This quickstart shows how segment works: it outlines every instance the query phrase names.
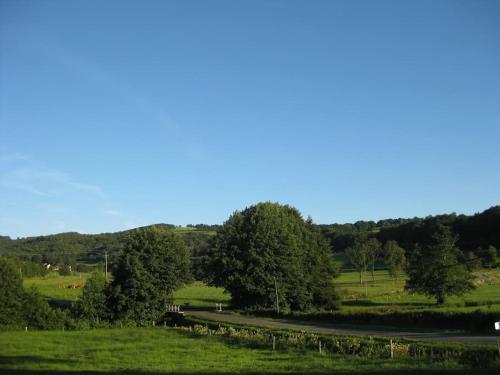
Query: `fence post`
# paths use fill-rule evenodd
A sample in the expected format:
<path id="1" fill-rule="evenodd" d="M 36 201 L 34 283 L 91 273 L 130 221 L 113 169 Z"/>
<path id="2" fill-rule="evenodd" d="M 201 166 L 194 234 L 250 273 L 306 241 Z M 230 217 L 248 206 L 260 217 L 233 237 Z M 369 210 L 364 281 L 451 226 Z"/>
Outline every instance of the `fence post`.
<path id="1" fill-rule="evenodd" d="M 28 326 L 25 327 L 25 332 L 28 332 Z M 497 342 L 498 344 L 498 339 Z"/>
<path id="2" fill-rule="evenodd" d="M 276 338 L 273 334 L 272 337 L 272 348 L 274 352 L 276 348 Z"/>
<path id="3" fill-rule="evenodd" d="M 318 350 L 321 355 L 322 352 L 321 342 L 319 339 L 318 341 Z"/>
<path id="4" fill-rule="evenodd" d="M 393 341 L 394 340 L 390 339 L 390 358 L 393 359 L 394 355 Z"/>

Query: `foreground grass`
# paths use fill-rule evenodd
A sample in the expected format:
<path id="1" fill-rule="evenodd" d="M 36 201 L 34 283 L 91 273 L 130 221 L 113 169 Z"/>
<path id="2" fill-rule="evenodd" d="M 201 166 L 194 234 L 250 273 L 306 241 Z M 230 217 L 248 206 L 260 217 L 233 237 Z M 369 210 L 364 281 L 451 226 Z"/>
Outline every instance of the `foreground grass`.
<path id="1" fill-rule="evenodd" d="M 64 332 L 0 332 L 0 374 L 88 374 L 92 373 L 135 374 L 181 373 L 186 374 L 213 374 L 220 373 L 267 374 L 300 373 L 325 374 L 334 372 L 338 374 L 347 373 L 400 373 L 404 374 L 419 373 L 467 373 L 466 369 L 453 362 L 435 363 L 419 360 L 394 360 L 325 354 L 295 350 L 279 351 L 274 352 L 269 348 L 253 348 L 222 337 L 209 336 L 200 337 L 185 331 L 168 328 L 127 328 Z"/>

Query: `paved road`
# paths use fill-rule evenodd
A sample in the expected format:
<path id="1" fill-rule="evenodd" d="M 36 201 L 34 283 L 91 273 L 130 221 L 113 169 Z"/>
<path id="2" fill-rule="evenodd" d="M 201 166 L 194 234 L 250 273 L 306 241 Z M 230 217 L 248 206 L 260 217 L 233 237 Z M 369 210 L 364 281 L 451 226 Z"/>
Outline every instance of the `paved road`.
<path id="1" fill-rule="evenodd" d="M 261 318 L 237 315 L 220 314 L 212 311 L 189 311 L 185 314 L 198 317 L 231 323 L 252 325 L 270 328 L 277 328 L 331 334 L 339 334 L 352 335 L 373 336 L 398 337 L 408 339 L 426 341 L 445 341 L 476 344 L 491 344 L 496 343 L 496 336 L 486 336 L 432 332 L 412 332 L 385 330 L 376 330 L 360 328 L 359 329 L 349 328 L 337 328 L 292 321 L 276 320 L 268 318 Z"/>

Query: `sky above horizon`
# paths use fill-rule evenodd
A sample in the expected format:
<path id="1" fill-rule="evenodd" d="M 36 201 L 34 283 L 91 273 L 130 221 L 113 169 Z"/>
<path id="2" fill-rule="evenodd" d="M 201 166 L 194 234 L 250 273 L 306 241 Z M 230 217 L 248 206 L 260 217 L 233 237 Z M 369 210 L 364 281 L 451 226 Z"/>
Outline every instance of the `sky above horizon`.
<path id="1" fill-rule="evenodd" d="M 233 212 L 260 201 L 274 201 L 294 206 L 318 223 L 349 222 L 452 213 L 473 214 L 500 203 L 500 1 L 492 1 L 230 1 L 20 1 L 0 0 L 0 235 L 19 237 L 73 231 L 84 233 L 110 232 L 161 222 L 179 225 L 202 223 L 221 224 Z"/>

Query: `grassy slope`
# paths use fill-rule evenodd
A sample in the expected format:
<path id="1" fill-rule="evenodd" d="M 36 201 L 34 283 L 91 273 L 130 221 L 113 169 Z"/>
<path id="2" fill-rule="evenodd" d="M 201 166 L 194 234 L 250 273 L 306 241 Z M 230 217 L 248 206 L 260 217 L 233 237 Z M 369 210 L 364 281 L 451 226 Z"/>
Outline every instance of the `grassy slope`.
<path id="1" fill-rule="evenodd" d="M 168 373 L 203 374 L 226 373 L 314 373 L 319 374 L 334 373 L 366 373 L 420 373 L 425 369 L 459 369 L 456 363 L 432 363 L 416 360 L 397 360 L 375 359 L 317 353 L 294 350 L 273 352 L 270 348 L 252 348 L 221 337 L 198 337 L 184 331 L 160 328 L 127 328 L 69 332 L 0 332 L 0 374 L 79 374 L 91 372 L 122 374 Z"/>

